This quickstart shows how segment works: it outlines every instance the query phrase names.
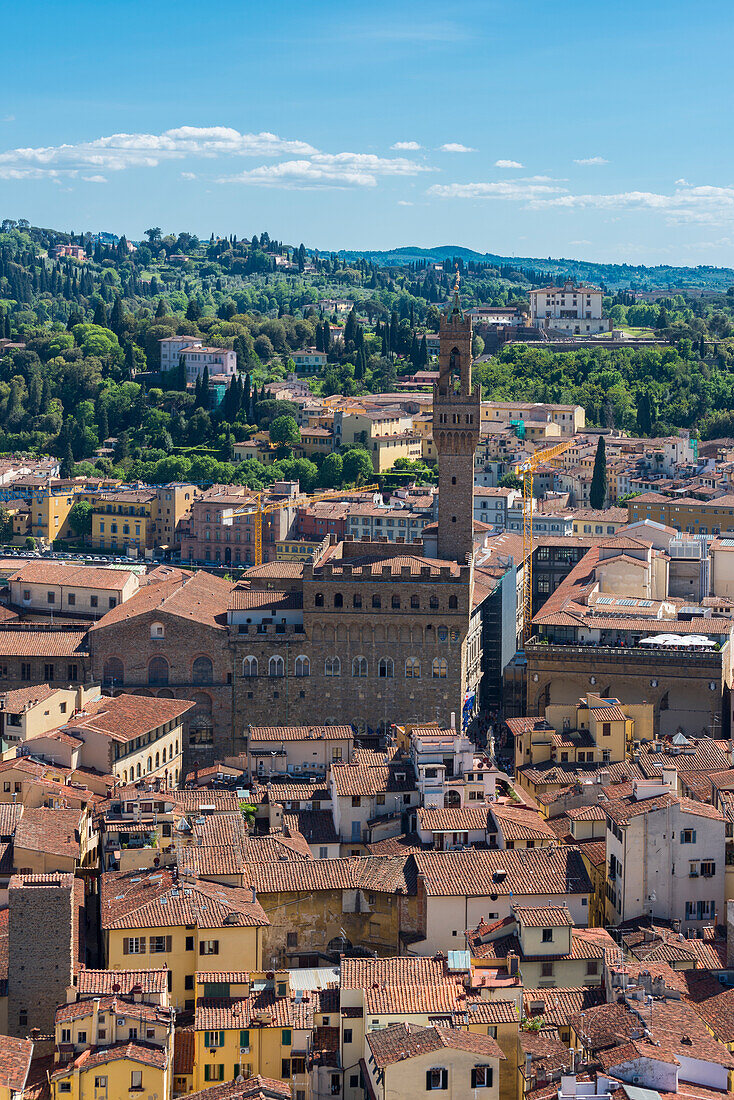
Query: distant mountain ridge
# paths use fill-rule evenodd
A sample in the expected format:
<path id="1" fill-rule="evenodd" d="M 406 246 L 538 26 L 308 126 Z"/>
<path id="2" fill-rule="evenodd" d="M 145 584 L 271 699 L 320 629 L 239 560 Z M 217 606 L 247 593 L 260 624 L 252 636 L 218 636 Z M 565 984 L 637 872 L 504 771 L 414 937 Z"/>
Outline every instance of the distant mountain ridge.
<path id="1" fill-rule="evenodd" d="M 336 254 L 341 259 L 365 259 L 383 267 L 401 266 L 418 261 L 441 263 L 456 256 L 467 262 L 487 263 L 499 267 L 509 267 L 521 271 L 539 271 L 602 283 L 609 287 L 632 287 L 640 290 L 673 287 L 699 288 L 720 291 L 734 285 L 734 269 L 709 266 L 685 267 L 669 265 L 650 267 L 643 265 L 609 264 L 564 258 L 512 257 L 489 253 L 481 253 L 465 247 L 446 245 L 430 248 L 407 246 L 385 251 L 371 250 L 341 250 Z"/>

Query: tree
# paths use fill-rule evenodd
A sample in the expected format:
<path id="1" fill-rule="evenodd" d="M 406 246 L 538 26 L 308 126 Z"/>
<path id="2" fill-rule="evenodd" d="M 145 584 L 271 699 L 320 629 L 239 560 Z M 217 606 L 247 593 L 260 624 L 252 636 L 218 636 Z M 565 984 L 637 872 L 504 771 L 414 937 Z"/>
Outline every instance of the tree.
<path id="1" fill-rule="evenodd" d="M 508 488 L 522 491 L 523 487 L 522 479 L 517 475 L 513 473 L 507 473 L 501 477 L 497 485 L 502 488 Z"/>
<path id="2" fill-rule="evenodd" d="M 151 246 L 160 242 L 161 240 L 161 227 L 154 227 L 145 231 L 145 234 L 148 238 Z"/>
<path id="3" fill-rule="evenodd" d="M 607 477 L 605 443 L 604 437 L 600 435 L 597 447 L 590 491 L 590 505 L 592 509 L 599 510 L 604 508 L 607 494 Z"/>
<path id="4" fill-rule="evenodd" d="M 84 540 L 90 536 L 92 531 L 92 521 L 93 509 L 91 503 L 85 500 L 79 500 L 73 506 L 70 511 L 68 516 L 69 524 L 72 530 L 77 537 Z"/>
<path id="5" fill-rule="evenodd" d="M 346 483 L 364 484 L 372 481 L 374 474 L 372 459 L 366 450 L 359 448 L 354 448 L 345 452 L 342 458 L 343 464 L 343 478 Z"/>
<path id="6" fill-rule="evenodd" d="M 326 455 L 321 466 L 319 479 L 322 486 L 326 488 L 338 488 L 341 484 L 343 476 L 343 461 L 341 455 L 334 453 Z"/>
<path id="7" fill-rule="evenodd" d="M 74 469 L 74 457 L 70 440 L 67 434 L 67 439 L 60 465 L 60 476 L 63 478 L 69 478 L 73 477 Z"/>
<path id="8" fill-rule="evenodd" d="M 301 436 L 300 430 L 294 417 L 290 416 L 279 416 L 271 423 L 269 431 L 270 439 L 272 443 L 285 448 L 291 448 L 300 442 Z"/>

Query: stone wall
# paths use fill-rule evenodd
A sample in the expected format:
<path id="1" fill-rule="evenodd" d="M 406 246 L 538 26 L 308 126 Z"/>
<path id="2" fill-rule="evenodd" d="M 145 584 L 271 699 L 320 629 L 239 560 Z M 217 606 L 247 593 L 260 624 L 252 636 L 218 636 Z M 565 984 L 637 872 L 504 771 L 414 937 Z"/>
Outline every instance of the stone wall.
<path id="1" fill-rule="evenodd" d="M 74 930 L 74 879 L 72 875 L 48 876 L 49 883 L 38 883 L 16 875 L 11 880 L 9 892 L 8 979 L 8 1034 L 25 1038 L 32 1028 L 39 1028 L 42 1035 L 53 1035 L 56 1007 L 66 1002 L 66 989 L 72 982 L 75 957 Z"/>

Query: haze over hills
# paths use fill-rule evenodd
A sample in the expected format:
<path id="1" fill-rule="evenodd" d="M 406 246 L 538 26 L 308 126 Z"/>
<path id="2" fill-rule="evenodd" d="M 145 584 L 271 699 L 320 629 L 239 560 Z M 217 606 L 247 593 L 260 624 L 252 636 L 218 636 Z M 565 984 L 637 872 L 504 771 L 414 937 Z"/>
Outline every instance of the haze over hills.
<path id="1" fill-rule="evenodd" d="M 365 259 L 384 267 L 397 266 L 422 261 L 439 263 L 456 256 L 466 262 L 486 263 L 522 271 L 542 271 L 552 275 L 566 276 L 603 285 L 609 288 L 629 288 L 638 290 L 686 287 L 722 291 L 734 284 L 734 268 L 703 265 L 692 267 L 661 265 L 653 267 L 583 261 L 569 258 L 506 256 L 490 253 L 481 253 L 462 246 L 445 245 L 428 248 L 406 246 L 385 251 L 361 251 L 341 250 L 336 254 L 343 259 Z"/>

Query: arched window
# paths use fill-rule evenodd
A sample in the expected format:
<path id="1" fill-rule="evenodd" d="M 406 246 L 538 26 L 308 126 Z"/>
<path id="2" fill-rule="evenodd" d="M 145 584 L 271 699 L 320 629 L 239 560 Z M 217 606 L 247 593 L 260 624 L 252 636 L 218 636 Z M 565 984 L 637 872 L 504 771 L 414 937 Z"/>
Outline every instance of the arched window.
<path id="1" fill-rule="evenodd" d="M 336 593 L 334 596 L 334 608 L 343 608 L 343 593 Z"/>
<path id="2" fill-rule="evenodd" d="M 165 764 L 166 762 L 166 748 L 164 748 L 162 752 L 162 763 Z"/>
<path id="3" fill-rule="evenodd" d="M 391 605 L 393 610 L 399 610 L 401 606 L 401 601 L 399 595 L 393 595 L 391 601 Z"/>
<path id="4" fill-rule="evenodd" d="M 148 683 L 151 685 L 161 685 L 168 684 L 169 680 L 169 667 L 168 662 L 164 657 L 158 656 L 150 659 L 148 666 Z"/>
<path id="5" fill-rule="evenodd" d="M 136 769 L 136 777 L 139 778 L 141 777 L 141 767 L 140 763 L 138 763 Z"/>
<path id="6" fill-rule="evenodd" d="M 155 756 L 155 766 L 157 769 L 160 765 L 160 756 L 158 752 L 157 752 Z"/>
<path id="7" fill-rule="evenodd" d="M 372 608 L 377 609 L 381 608 L 381 598 L 379 594 L 373 594 L 372 599 Z"/>
<path id="8" fill-rule="evenodd" d="M 434 658 L 432 666 L 432 674 L 433 678 L 446 678 L 448 670 L 447 660 L 444 658 Z"/>
<path id="9" fill-rule="evenodd" d="M 116 686 L 121 685 L 124 681 L 124 664 L 119 658 L 113 657 L 107 659 L 104 664 L 103 673 L 103 683 L 107 686 Z"/>
<path id="10" fill-rule="evenodd" d="M 125 769 L 122 776 L 123 784 L 127 784 L 127 770 Z"/>
<path id="11" fill-rule="evenodd" d="M 325 661 L 325 676 L 330 677 L 336 677 L 340 676 L 341 666 L 339 657 L 333 656 L 335 657 L 327 657 Z"/>
<path id="12" fill-rule="evenodd" d="M 165 629 L 164 624 L 157 622 L 153 622 L 150 626 L 150 635 L 151 639 L 165 639 Z"/>
<path id="13" fill-rule="evenodd" d="M 405 677 L 416 679 L 420 678 L 420 661 L 416 658 L 407 658 L 405 664 Z"/>
<path id="14" fill-rule="evenodd" d="M 324 597 L 322 593 L 316 593 L 314 599 L 315 607 L 324 607 Z"/>
<path id="15" fill-rule="evenodd" d="M 284 662 L 282 656 L 272 656 L 269 661 L 269 676 L 275 678 L 284 677 Z"/>
<path id="16" fill-rule="evenodd" d="M 413 594 L 410 599 L 410 603 L 411 609 L 420 609 L 420 600 L 418 594 Z"/>
<path id="17" fill-rule="evenodd" d="M 431 610 L 436 610 L 439 606 L 439 601 L 437 596 L 434 595 L 429 598 L 429 606 Z"/>
<path id="18" fill-rule="evenodd" d="M 296 657 L 294 668 L 294 673 L 296 677 L 306 677 L 310 676 L 310 661 L 307 655 L 300 655 Z"/>
<path id="19" fill-rule="evenodd" d="M 394 678 L 394 663 L 392 658 L 381 658 L 378 665 L 378 678 Z"/>
<path id="20" fill-rule="evenodd" d="M 353 608 L 362 608 L 362 597 L 361 593 L 355 593 L 353 596 Z"/>
<path id="21" fill-rule="evenodd" d="M 368 674 L 368 665 L 367 658 L 363 656 L 357 656 L 353 658 L 352 667 L 352 673 L 353 677 L 365 678 Z"/>
<path id="22" fill-rule="evenodd" d="M 213 680 L 213 664 L 211 659 L 205 656 L 195 658 L 192 668 L 192 678 L 194 683 L 201 683 L 210 684 Z"/>
<path id="23" fill-rule="evenodd" d="M 248 655 L 243 660 L 242 673 L 243 677 L 257 677 L 258 673 L 258 662 L 256 656 Z"/>
<path id="24" fill-rule="evenodd" d="M 458 607 L 458 601 L 457 596 L 451 595 L 449 598 L 448 605 L 450 610 L 456 610 Z"/>
<path id="25" fill-rule="evenodd" d="M 152 770 L 152 759 L 150 755 L 147 759 L 146 769 L 146 773 L 150 773 Z"/>

